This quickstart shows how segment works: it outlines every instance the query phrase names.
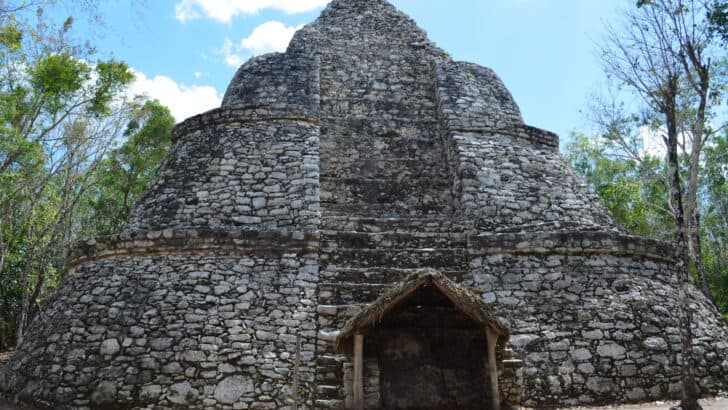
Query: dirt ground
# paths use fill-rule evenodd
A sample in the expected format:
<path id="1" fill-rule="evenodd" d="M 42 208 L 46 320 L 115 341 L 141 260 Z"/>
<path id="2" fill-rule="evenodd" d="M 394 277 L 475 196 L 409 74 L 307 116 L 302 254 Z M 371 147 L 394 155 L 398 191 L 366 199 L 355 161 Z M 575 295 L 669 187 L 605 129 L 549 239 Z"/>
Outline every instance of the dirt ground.
<path id="1" fill-rule="evenodd" d="M 678 404 L 677 400 L 674 402 L 670 401 L 666 402 L 661 400 L 660 402 L 646 403 L 635 405 L 626 405 L 597 407 L 572 407 L 571 410 L 605 410 L 609 409 L 630 410 L 666 410 Z M 728 410 L 728 397 L 720 397 L 714 398 L 701 399 L 699 402 L 703 409 L 704 410 Z"/>
<path id="2" fill-rule="evenodd" d="M 570 410 L 607 410 L 611 409 L 626 410 L 667 410 L 678 403 L 676 402 L 656 402 L 637 405 L 611 406 L 601 407 L 580 407 L 570 408 Z M 701 400 L 700 403 L 704 410 L 728 410 L 728 398 L 714 398 Z M 3 401 L 0 398 L 0 410 L 33 410 L 28 407 L 19 407 Z"/>
<path id="3" fill-rule="evenodd" d="M 614 409 L 619 410 L 667 410 L 678 403 L 676 402 L 655 402 L 636 405 L 606 406 L 604 407 L 580 407 L 568 408 L 571 410 L 610 410 Z M 700 403 L 704 410 L 728 410 L 728 397 L 723 397 L 721 398 L 712 398 L 700 400 Z M 0 399 L 0 410 L 33 410 L 29 407 L 21 407 L 13 405 Z"/>

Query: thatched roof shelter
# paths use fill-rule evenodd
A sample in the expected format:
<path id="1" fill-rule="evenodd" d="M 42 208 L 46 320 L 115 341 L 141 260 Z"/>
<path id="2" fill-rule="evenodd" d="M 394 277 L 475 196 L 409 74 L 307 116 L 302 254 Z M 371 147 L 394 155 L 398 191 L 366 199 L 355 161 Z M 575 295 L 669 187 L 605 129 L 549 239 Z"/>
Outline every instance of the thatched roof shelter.
<path id="1" fill-rule="evenodd" d="M 365 333 L 379 324 L 387 314 L 406 300 L 416 291 L 424 287 L 432 287 L 441 293 L 460 311 L 473 321 L 475 326 L 482 328 L 484 332 L 489 329 L 498 336 L 498 344 L 501 348 L 505 346 L 510 334 L 508 329 L 496 317 L 492 308 L 478 295 L 469 289 L 452 281 L 436 270 L 428 268 L 415 272 L 389 290 L 346 322 L 336 339 L 335 344 L 336 350 L 340 352 L 351 352 L 351 346 L 355 335 Z"/>

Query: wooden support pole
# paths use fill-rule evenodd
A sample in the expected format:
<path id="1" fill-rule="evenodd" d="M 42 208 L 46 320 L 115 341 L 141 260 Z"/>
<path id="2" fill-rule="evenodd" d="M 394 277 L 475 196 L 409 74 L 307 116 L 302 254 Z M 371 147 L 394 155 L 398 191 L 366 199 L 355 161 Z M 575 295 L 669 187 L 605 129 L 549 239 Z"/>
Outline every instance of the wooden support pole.
<path id="1" fill-rule="evenodd" d="M 354 338 L 354 380 L 353 384 L 354 406 L 354 410 L 363 410 L 364 408 L 363 370 L 363 334 L 356 334 Z"/>
<path id="2" fill-rule="evenodd" d="M 299 394 L 299 376 L 301 357 L 302 344 L 300 331 L 297 335 L 296 346 L 293 381 L 293 410 L 298 410 Z"/>
<path id="3" fill-rule="evenodd" d="M 498 334 L 489 328 L 488 328 L 486 333 L 487 335 L 487 371 L 489 376 L 491 393 L 492 410 L 500 410 L 500 396 L 496 358 L 496 346 L 498 338 Z"/>

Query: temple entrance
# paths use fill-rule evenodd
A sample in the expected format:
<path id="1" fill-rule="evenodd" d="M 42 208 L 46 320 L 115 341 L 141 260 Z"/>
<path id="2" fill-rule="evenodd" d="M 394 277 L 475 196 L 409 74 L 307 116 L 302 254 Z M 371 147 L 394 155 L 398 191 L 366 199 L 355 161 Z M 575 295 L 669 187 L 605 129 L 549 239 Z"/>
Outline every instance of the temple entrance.
<path id="1" fill-rule="evenodd" d="M 420 410 L 450 410 L 499 408 L 500 401 L 495 353 L 497 344 L 502 346 L 509 333 L 494 317 L 490 308 L 480 297 L 440 275 L 428 270 L 428 274 L 413 275 L 392 289 L 349 321 L 337 339 L 337 348 L 353 358 L 351 391 L 347 395 L 347 407 L 357 409 Z"/>
<path id="2" fill-rule="evenodd" d="M 415 409 L 421 410 L 478 409 L 487 408 L 490 400 L 486 370 L 486 336 L 468 317 L 461 312 L 443 295 L 431 287 L 420 289 L 387 316 L 374 336 L 369 353 L 376 355 L 380 370 L 380 390 L 381 408 L 394 410 Z"/>

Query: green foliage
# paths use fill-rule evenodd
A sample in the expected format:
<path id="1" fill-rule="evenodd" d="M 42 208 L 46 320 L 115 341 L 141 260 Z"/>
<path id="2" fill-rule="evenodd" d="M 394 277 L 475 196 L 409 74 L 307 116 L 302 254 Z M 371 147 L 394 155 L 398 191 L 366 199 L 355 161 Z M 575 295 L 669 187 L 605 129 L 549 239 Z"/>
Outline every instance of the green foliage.
<path id="1" fill-rule="evenodd" d="M 598 143 L 583 134 L 572 134 L 573 142 L 567 146 L 566 156 L 572 165 L 587 181 L 599 196 L 615 218 L 620 227 L 633 234 L 656 238 L 667 238 L 673 228 L 672 218 L 668 211 L 668 194 L 666 186 L 654 176 L 664 172 L 664 164 L 659 158 L 647 157 L 641 163 L 636 160 L 616 157 L 609 154 L 608 145 Z"/>
<path id="2" fill-rule="evenodd" d="M 116 95 L 134 80 L 134 75 L 125 63 L 112 60 L 104 62 L 98 62 L 96 65 L 96 71 L 97 79 L 94 85 L 93 97 L 88 112 L 99 115 L 109 113 L 108 105 Z"/>
<path id="3" fill-rule="evenodd" d="M 705 251 L 703 257 L 707 274 L 716 303 L 721 311 L 728 312 L 728 133 L 724 133 L 713 140 L 713 144 L 706 148 L 704 170 L 703 174 L 704 202 L 702 231 Z"/>
<path id="4" fill-rule="evenodd" d="M 711 34 L 719 38 L 724 42 L 728 43 L 728 1 L 724 0 L 706 0 L 704 5 L 705 9 L 705 17 L 708 21 Z M 636 0 L 636 7 L 655 6 L 656 2 L 655 0 Z M 681 8 L 675 11 L 677 12 L 686 12 L 690 10 L 683 4 Z"/>
<path id="5" fill-rule="evenodd" d="M 721 38 L 724 43 L 728 43 L 728 1 L 722 0 L 715 0 L 708 11 L 708 20 L 710 23 L 713 34 Z"/>
<path id="6" fill-rule="evenodd" d="M 91 69 L 86 64 L 67 53 L 45 55 L 30 68 L 30 89 L 34 92 L 27 94 L 45 105 L 45 108 L 49 114 L 55 114 L 67 107 L 68 101 L 74 97 L 89 79 Z"/>
<path id="7" fill-rule="evenodd" d="M 35 92 L 55 98 L 60 99 L 71 96 L 80 89 L 88 78 L 90 70 L 86 64 L 77 60 L 68 53 L 62 53 L 45 56 L 38 60 L 35 66 L 30 68 L 30 73 L 31 81 L 30 85 Z"/>
<path id="8" fill-rule="evenodd" d="M 98 178 L 95 190 L 88 199 L 88 204 L 93 210 L 93 224 L 95 233 L 103 235 L 115 233 L 121 228 L 135 201 L 143 192 L 153 176 L 154 172 L 166 154 L 171 144 L 171 131 L 174 125 L 174 118 L 168 109 L 155 100 L 147 102 L 135 110 L 125 133 L 127 140 L 122 146 L 110 152 L 101 163 L 97 172 Z"/>
<path id="9" fill-rule="evenodd" d="M 69 242 L 81 236 L 91 237 L 116 231 L 121 225 L 169 147 L 171 130 L 174 121 L 168 110 L 157 102 L 127 101 L 124 94 L 135 77 L 126 64 L 116 60 L 94 61 L 92 48 L 69 41 L 73 25 L 72 16 L 53 25 L 39 8 L 37 14 L 22 15 L 33 11 L 25 2 L 0 1 L 0 350 L 12 344 L 15 333 L 22 333 L 22 329 L 59 282 L 64 272 L 65 249 Z M 115 142 L 120 147 L 111 150 Z"/>
<path id="10" fill-rule="evenodd" d="M 608 134 L 599 138 L 590 138 L 583 134 L 572 134 L 573 141 L 567 146 L 566 156 L 574 168 L 584 177 L 613 215 L 620 227 L 633 234 L 665 240 L 671 240 L 674 222 L 669 210 L 668 192 L 664 183 L 656 177 L 665 173 L 663 160 L 648 156 L 639 161 L 628 159 L 614 152 Z M 715 137 L 705 151 L 701 183 L 703 263 L 717 307 L 721 312 L 728 313 L 728 131 L 722 135 Z M 615 124 L 611 132 L 618 132 Z M 620 133 L 627 131 L 621 128 Z"/>
<path id="11" fill-rule="evenodd" d="M 13 50 L 17 50 L 21 49 L 22 45 L 23 33 L 16 25 L 10 25 L 6 26 L 0 27 L 0 45 L 3 48 Z"/>

